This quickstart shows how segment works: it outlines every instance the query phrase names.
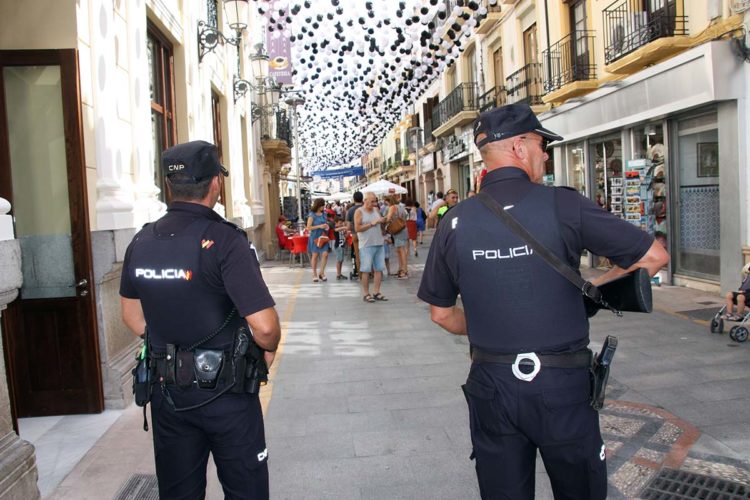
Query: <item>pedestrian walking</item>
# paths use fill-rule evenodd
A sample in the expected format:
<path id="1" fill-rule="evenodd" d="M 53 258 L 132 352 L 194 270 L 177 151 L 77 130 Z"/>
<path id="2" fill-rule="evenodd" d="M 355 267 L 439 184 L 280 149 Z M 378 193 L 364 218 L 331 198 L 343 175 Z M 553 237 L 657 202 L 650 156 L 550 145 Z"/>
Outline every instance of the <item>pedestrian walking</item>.
<path id="1" fill-rule="evenodd" d="M 406 226 L 408 215 L 405 207 L 400 203 L 397 195 L 389 195 L 385 197 L 388 203 L 388 207 L 385 216 L 386 225 L 396 219 L 401 219 L 404 223 L 400 231 L 392 234 L 393 244 L 393 248 L 396 254 L 398 263 L 397 279 L 408 279 L 408 233 Z"/>
<path id="2" fill-rule="evenodd" d="M 364 301 L 370 303 L 377 301 L 384 301 L 388 299 L 380 291 L 382 280 L 382 274 L 385 269 L 384 248 L 381 224 L 385 221 L 379 212 L 377 196 L 373 193 L 369 192 L 364 195 L 364 204 L 354 213 L 354 223 L 358 236 L 358 241 L 360 256 L 360 280 Z M 369 275 L 372 271 L 374 283 L 373 282 L 374 293 L 370 294 L 369 283 Z"/>
<path id="3" fill-rule="evenodd" d="M 562 261 L 577 270 L 582 249 L 608 257 L 617 265 L 601 277 L 600 283 L 642 266 L 653 276 L 668 260 L 667 252 L 652 237 L 635 226 L 604 211 L 572 189 L 541 186 L 548 142 L 563 138 L 543 128 L 527 104 L 511 104 L 481 114 L 475 123 L 474 139 L 488 171 L 480 195 L 465 200 L 446 213 L 435 234 L 417 295 L 430 305 L 432 320 L 450 333 L 468 336 L 473 360 L 464 389 L 469 408 L 471 438 L 480 492 L 483 498 L 534 499 L 535 458 L 538 449 L 550 479 L 555 498 L 602 499 L 607 495 L 605 448 L 599 428 L 597 411 L 591 407 L 589 327 L 581 292 L 532 251 L 479 198 L 489 195 Z M 455 304 L 459 293 L 465 310 Z"/>
<path id="4" fill-rule="evenodd" d="M 157 386 L 152 390 L 151 405 L 156 472 L 160 499 L 204 498 L 208 455 L 212 455 L 226 498 L 267 499 L 269 495 L 267 459 L 263 420 L 257 388 L 258 376 L 247 377 L 246 365 L 263 362 L 270 367 L 280 336 L 280 326 L 273 300 L 262 277 L 256 255 L 244 232 L 214 212 L 227 171 L 219 162 L 216 146 L 203 141 L 194 141 L 169 148 L 162 154 L 162 165 L 172 200 L 166 215 L 143 228 L 129 245 L 124 259 L 120 290 L 123 321 L 130 330 L 145 337 Z M 249 350 L 248 337 L 255 341 Z"/>
<path id="5" fill-rule="evenodd" d="M 354 219 L 354 215 L 358 208 L 362 207 L 363 203 L 363 195 L 361 191 L 355 191 L 352 196 L 353 201 L 353 205 L 349 207 L 346 213 L 346 221 L 348 230 L 351 232 L 352 236 L 353 267 L 352 278 L 355 278 L 359 276 L 360 261 L 358 239 L 357 231 L 355 230 Z"/>
<path id="6" fill-rule="evenodd" d="M 308 246 L 308 251 L 310 257 L 313 279 L 314 284 L 320 281 L 326 282 L 327 278 L 325 272 L 330 247 L 329 226 L 326 214 L 324 213 L 325 201 L 323 198 L 316 198 L 313 202 L 310 213 L 307 218 L 307 229 L 309 233 Z M 318 263 L 320 263 L 320 272 L 318 272 Z"/>
<path id="7" fill-rule="evenodd" d="M 418 256 L 417 242 L 418 236 L 418 209 L 415 205 L 415 201 L 408 199 L 405 204 L 408 216 L 407 219 L 406 224 L 409 242 L 413 248 L 414 256 Z"/>
<path id="8" fill-rule="evenodd" d="M 420 203 L 415 201 L 414 204 L 416 210 L 417 218 L 417 227 L 418 241 L 420 245 L 423 244 L 423 240 L 426 222 L 427 218 L 424 209 L 420 205 Z M 416 251 L 415 254 L 416 257 Z"/>

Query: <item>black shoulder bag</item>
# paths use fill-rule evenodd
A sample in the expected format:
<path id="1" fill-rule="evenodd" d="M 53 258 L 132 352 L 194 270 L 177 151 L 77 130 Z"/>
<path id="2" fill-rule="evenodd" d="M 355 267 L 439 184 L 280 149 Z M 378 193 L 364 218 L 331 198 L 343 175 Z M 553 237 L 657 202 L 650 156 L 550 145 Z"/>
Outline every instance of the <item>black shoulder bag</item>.
<path id="1" fill-rule="evenodd" d="M 650 277 L 645 269 L 640 268 L 599 287 L 584 279 L 569 266 L 564 263 L 532 235 L 510 214 L 498 203 L 485 192 L 479 192 L 477 198 L 515 234 L 527 243 L 543 260 L 575 286 L 582 293 L 588 317 L 592 317 L 601 309 L 608 309 L 618 316 L 622 316 L 622 311 L 648 313 L 652 311 L 652 294 Z"/>

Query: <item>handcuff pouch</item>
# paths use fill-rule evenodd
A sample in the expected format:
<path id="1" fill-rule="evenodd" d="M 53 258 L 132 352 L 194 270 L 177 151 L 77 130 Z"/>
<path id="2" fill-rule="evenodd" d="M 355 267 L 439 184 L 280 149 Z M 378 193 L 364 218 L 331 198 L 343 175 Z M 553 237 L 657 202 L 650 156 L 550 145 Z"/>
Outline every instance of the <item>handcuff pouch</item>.
<path id="1" fill-rule="evenodd" d="M 193 364 L 195 379 L 200 389 L 215 389 L 223 365 L 224 355 L 224 350 L 208 349 L 200 349 L 196 348 L 193 352 Z"/>

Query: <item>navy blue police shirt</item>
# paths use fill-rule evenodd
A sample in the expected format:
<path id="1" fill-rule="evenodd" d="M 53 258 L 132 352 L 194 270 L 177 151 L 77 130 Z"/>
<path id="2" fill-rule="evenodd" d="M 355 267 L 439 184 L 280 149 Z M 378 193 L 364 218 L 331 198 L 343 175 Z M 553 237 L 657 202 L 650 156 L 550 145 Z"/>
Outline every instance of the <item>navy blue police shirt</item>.
<path id="1" fill-rule="evenodd" d="M 588 345 L 588 322 L 580 292 L 527 246 L 524 241 L 513 233 L 476 198 L 467 198 L 448 212 L 436 230 L 425 266 L 418 294 L 421 300 L 439 307 L 452 307 L 461 294 L 471 345 L 493 352 L 512 354 L 524 352 L 550 353 L 580 350 Z M 483 178 L 482 189 L 503 206 L 543 244 L 564 262 L 578 270 L 582 250 L 586 249 L 597 255 L 605 256 L 620 267 L 627 268 L 642 258 L 653 243 L 653 237 L 631 224 L 610 214 L 572 189 L 543 186 L 532 182 L 523 170 L 513 167 L 493 169 Z"/>
<path id="2" fill-rule="evenodd" d="M 256 254 L 243 231 L 225 220 L 210 208 L 195 203 L 173 202 L 166 215 L 154 223 L 146 225 L 135 237 L 127 249 L 123 265 L 120 295 L 126 298 L 141 300 L 154 352 L 162 352 L 168 342 L 184 347 L 198 341 L 217 330 L 234 307 L 238 311 L 231 322 L 214 341 L 202 346 L 208 348 L 226 347 L 231 344 L 236 327 L 245 323 L 244 317 L 275 305 L 261 274 Z"/>

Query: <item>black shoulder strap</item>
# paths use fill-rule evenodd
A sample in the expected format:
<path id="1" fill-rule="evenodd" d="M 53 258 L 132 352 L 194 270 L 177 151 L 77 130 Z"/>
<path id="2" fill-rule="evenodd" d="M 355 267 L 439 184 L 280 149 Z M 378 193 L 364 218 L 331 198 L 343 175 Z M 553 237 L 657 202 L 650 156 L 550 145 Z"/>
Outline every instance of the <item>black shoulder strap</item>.
<path id="1" fill-rule="evenodd" d="M 481 192 L 477 194 L 477 198 L 515 234 L 527 243 L 541 258 L 582 292 L 582 294 L 595 302 L 609 309 L 610 307 L 603 300 L 600 290 L 590 282 L 585 280 L 570 267 L 564 263 L 545 246 L 541 243 L 524 227 L 496 201 L 485 192 Z"/>

